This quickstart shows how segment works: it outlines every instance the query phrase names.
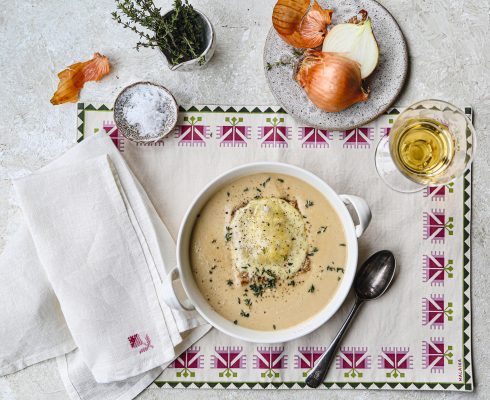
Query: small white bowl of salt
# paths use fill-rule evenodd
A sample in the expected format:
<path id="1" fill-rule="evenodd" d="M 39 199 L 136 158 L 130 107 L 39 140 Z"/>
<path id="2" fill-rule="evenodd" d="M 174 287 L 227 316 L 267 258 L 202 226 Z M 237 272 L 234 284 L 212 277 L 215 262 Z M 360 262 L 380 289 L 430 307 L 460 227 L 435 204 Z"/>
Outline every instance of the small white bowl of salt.
<path id="1" fill-rule="evenodd" d="M 170 133 L 177 123 L 178 107 L 174 98 L 170 92 L 162 86 L 148 82 L 137 82 L 123 89 L 116 99 L 114 106 L 114 120 L 119 131 L 125 137 L 132 141 L 142 143 L 155 142 L 161 139 Z"/>

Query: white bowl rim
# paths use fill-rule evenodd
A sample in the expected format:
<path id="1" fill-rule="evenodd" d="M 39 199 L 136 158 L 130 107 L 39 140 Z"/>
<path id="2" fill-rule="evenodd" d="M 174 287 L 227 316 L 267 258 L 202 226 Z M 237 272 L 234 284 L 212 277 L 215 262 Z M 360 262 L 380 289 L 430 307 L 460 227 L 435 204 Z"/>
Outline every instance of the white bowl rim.
<path id="1" fill-rule="evenodd" d="M 354 222 L 345 204 L 340 197 L 325 181 L 306 169 L 290 164 L 278 162 L 252 162 L 235 167 L 222 173 L 207 184 L 194 199 L 188 208 L 181 224 L 178 236 L 176 251 L 178 271 L 182 285 L 190 301 L 203 318 L 214 327 L 226 334 L 235 338 L 249 342 L 260 343 L 280 343 L 290 341 L 304 336 L 320 327 L 332 317 L 343 304 L 352 286 L 356 271 L 358 258 L 358 244 Z M 322 193 L 335 209 L 343 224 L 347 242 L 348 256 L 342 281 L 331 301 L 327 303 L 323 309 L 313 316 L 301 323 L 285 329 L 266 331 L 255 330 L 236 325 L 216 312 L 210 305 L 198 288 L 194 278 L 188 258 L 189 252 L 185 240 L 189 241 L 195 221 L 197 215 L 208 200 L 220 187 L 243 176 L 252 175 L 259 173 L 276 173 L 293 176 L 309 184 Z M 185 260 L 184 252 L 187 252 L 187 271 L 183 267 Z"/>

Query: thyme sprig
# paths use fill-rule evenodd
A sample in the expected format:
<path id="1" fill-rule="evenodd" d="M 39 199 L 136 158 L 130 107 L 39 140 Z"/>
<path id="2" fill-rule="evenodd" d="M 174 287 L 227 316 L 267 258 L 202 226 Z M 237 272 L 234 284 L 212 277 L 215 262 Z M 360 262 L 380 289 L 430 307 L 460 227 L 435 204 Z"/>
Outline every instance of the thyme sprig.
<path id="1" fill-rule="evenodd" d="M 204 26 L 201 17 L 187 0 L 174 0 L 172 11 L 164 16 L 161 12 L 161 8 L 156 7 L 153 0 L 116 0 L 117 11 L 112 12 L 112 16 L 115 21 L 139 35 L 140 40 L 136 45 L 136 49 L 143 47 L 160 48 L 167 58 L 170 64 L 175 65 L 193 59 L 198 58 L 204 49 Z"/>
<path id="2" fill-rule="evenodd" d="M 269 71 L 275 68 L 275 67 L 288 66 L 294 66 L 298 60 L 304 53 L 303 51 L 298 49 L 294 49 L 292 54 L 288 56 L 284 56 L 278 61 L 271 63 L 268 62 L 266 65 L 266 70 Z"/>

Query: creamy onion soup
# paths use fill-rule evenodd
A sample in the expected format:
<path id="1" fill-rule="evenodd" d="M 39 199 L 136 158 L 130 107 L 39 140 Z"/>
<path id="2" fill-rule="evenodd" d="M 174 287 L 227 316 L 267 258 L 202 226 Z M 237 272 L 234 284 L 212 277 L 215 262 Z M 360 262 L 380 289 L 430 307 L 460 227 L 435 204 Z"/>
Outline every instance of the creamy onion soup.
<path id="1" fill-rule="evenodd" d="M 287 328 L 305 321 L 319 312 L 331 301 L 342 279 L 347 258 L 346 237 L 339 217 L 330 203 L 321 193 L 307 183 L 291 176 L 279 174 L 256 174 L 241 178 L 223 187 L 213 195 L 200 212 L 194 226 L 191 239 L 190 257 L 194 278 L 201 292 L 216 312 L 238 325 L 257 330 L 271 330 Z"/>

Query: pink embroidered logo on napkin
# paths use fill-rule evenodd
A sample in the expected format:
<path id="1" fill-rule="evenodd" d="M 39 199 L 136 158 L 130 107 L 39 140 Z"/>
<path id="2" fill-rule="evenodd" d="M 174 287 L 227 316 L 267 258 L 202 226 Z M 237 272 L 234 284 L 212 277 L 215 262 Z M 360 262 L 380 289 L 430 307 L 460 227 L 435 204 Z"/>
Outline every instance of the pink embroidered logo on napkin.
<path id="1" fill-rule="evenodd" d="M 142 347 L 138 350 L 140 354 L 154 347 L 151 343 L 151 340 L 148 334 L 145 335 L 145 341 L 142 340 L 139 334 L 135 334 L 133 335 L 128 337 L 128 338 L 131 348 L 137 348 Z"/>

